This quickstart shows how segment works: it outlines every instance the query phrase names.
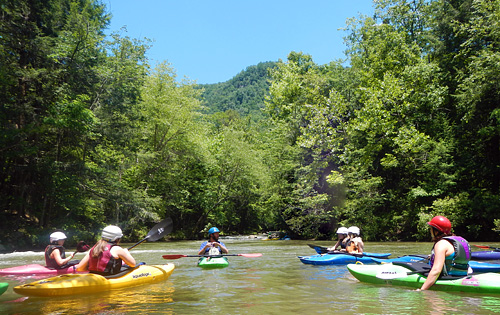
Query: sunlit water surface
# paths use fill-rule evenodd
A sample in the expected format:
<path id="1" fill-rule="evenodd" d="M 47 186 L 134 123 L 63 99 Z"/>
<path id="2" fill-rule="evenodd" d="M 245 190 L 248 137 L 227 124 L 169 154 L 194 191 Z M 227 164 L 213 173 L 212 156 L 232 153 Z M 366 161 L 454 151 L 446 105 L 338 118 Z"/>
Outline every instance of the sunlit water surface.
<path id="1" fill-rule="evenodd" d="M 9 290 L 0 297 L 0 314 L 217 314 L 282 314 L 286 313 L 393 314 L 489 314 L 500 313 L 500 295 L 482 295 L 470 293 L 451 293 L 434 291 L 418 292 L 403 287 L 381 286 L 361 283 L 349 274 L 345 266 L 316 266 L 302 264 L 296 256 L 316 254 L 307 244 L 312 243 L 328 247 L 334 242 L 280 241 L 267 241 L 245 237 L 233 237 L 224 239 L 232 254 L 243 253 L 263 253 L 261 258 L 230 257 L 230 266 L 224 269 L 204 270 L 196 267 L 197 258 L 186 257 L 176 260 L 163 260 L 162 254 L 178 254 L 195 255 L 201 241 L 159 242 L 144 243 L 131 250 L 136 260 L 152 264 L 175 263 L 176 267 L 171 277 L 164 282 L 102 293 L 60 298 L 27 298 L 14 293 L 12 289 L 15 285 L 27 283 L 41 278 L 29 277 L 1 277 L 0 282 L 10 282 Z M 396 256 L 429 253 L 431 243 L 373 243 L 367 242 L 365 246 L 369 252 L 389 252 Z M 43 252 L 18 252 L 9 254 L 0 254 L 0 268 L 35 263 L 43 264 Z M 84 254 L 78 254 L 75 258 L 81 258 Z"/>

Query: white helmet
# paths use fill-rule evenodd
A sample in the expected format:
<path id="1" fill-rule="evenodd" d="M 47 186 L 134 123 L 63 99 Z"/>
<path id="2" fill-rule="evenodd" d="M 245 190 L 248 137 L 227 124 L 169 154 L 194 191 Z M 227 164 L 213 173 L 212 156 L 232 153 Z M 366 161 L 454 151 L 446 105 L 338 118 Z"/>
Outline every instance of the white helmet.
<path id="1" fill-rule="evenodd" d="M 60 240 L 66 240 L 67 238 L 65 234 L 61 232 L 55 232 L 51 234 L 50 235 L 50 243 L 56 242 Z"/>
<path id="2" fill-rule="evenodd" d="M 355 235 L 360 235 L 360 230 L 359 228 L 355 226 L 352 226 L 348 228 L 348 233 L 357 234 Z"/>
<path id="3" fill-rule="evenodd" d="M 338 228 L 336 233 L 339 234 L 348 234 L 348 229 L 345 227 L 340 227 Z"/>
<path id="4" fill-rule="evenodd" d="M 122 231 L 118 226 L 110 225 L 104 228 L 102 232 L 102 239 L 103 239 L 109 242 L 112 242 L 122 237 L 123 236 Z"/>

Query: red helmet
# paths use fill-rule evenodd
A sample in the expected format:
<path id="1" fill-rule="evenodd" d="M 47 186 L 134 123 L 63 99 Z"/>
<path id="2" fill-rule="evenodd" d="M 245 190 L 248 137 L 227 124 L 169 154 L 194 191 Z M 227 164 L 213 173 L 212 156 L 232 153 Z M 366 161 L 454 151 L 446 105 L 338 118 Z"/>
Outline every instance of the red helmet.
<path id="1" fill-rule="evenodd" d="M 436 216 L 429 222 L 426 223 L 445 234 L 450 234 L 451 232 L 451 223 L 446 217 L 442 216 Z"/>

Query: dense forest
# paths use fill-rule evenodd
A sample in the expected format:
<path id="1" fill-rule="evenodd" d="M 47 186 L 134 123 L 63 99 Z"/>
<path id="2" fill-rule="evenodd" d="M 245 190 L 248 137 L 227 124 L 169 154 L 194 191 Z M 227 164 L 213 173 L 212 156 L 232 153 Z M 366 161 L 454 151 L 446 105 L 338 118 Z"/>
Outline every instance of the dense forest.
<path id="1" fill-rule="evenodd" d="M 287 59 L 250 66 L 230 81 L 206 86 L 178 79 L 174 67 L 167 62 L 152 67 L 147 57 L 150 40 L 127 38 L 125 30 L 117 30 L 110 36 L 104 35 L 111 18 L 103 2 L 92 0 L 3 0 L 0 9 L 0 118 L 2 129 L 0 136 L 0 232 L 2 249 L 11 250 L 45 246 L 49 234 L 59 228 L 68 234 L 70 242 L 93 239 L 106 224 L 119 224 L 130 242 L 142 238 L 155 223 L 168 216 L 174 220 L 173 239 L 203 238 L 207 229 L 215 224 L 226 234 L 281 230 L 298 239 L 330 239 L 338 226 L 358 225 L 365 240 L 429 240 L 426 222 L 437 213 L 451 219 L 455 233 L 472 240 L 496 240 L 500 223 L 500 0 L 374 0 L 375 16 L 358 16 L 346 21 L 346 58 L 323 65 L 314 63 L 313 56 L 292 51 Z"/>
<path id="2" fill-rule="evenodd" d="M 270 85 L 270 70 L 276 67 L 276 62 L 262 62 L 257 65 L 251 66 L 238 74 L 234 78 L 222 83 L 198 85 L 198 89 L 202 89 L 202 104 L 206 109 L 205 113 L 210 114 L 232 111 L 241 116 L 249 117 L 255 121 L 260 121 L 265 118 L 262 111 L 265 106 L 265 96 L 268 94 Z"/>

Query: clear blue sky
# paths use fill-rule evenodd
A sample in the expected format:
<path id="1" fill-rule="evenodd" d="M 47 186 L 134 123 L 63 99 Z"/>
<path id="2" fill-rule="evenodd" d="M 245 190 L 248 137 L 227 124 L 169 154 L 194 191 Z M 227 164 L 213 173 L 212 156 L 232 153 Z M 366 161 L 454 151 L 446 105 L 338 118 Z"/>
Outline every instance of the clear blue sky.
<path id="1" fill-rule="evenodd" d="M 311 55 L 316 63 L 325 64 L 331 61 L 344 58 L 345 46 L 342 39 L 346 34 L 339 29 L 345 27 L 347 18 L 373 14 L 372 0 L 246 0 L 211 0 L 102 0 L 112 15 L 111 23 L 108 32 L 117 31 L 123 26 L 127 26 L 127 36 L 140 39 L 147 38 L 154 40 L 153 46 L 148 53 L 152 65 L 162 61 L 168 61 L 181 79 L 185 76 L 201 84 L 227 81 L 246 68 L 259 62 L 285 60 L 291 51 L 301 51 Z"/>

